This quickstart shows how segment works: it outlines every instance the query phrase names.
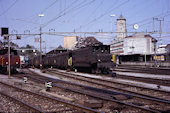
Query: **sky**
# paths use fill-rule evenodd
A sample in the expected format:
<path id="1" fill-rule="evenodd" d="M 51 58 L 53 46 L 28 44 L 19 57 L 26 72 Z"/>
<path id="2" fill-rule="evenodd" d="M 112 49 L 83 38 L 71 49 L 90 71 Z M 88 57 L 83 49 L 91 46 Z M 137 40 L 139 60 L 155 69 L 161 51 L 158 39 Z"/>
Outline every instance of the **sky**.
<path id="1" fill-rule="evenodd" d="M 154 30 L 159 32 L 160 28 L 160 21 L 161 19 L 162 34 L 161 39 L 158 38 L 159 34 L 157 33 L 151 35 L 158 39 L 164 44 L 170 43 L 170 0 L 0 0 L 0 27 L 9 27 L 9 34 L 36 34 L 40 33 L 40 25 L 42 28 L 42 33 L 49 33 L 47 34 L 42 34 L 42 39 L 43 43 L 42 46 L 44 52 L 46 47 L 47 51 L 57 48 L 59 45 L 63 45 L 63 40 L 64 36 L 78 36 L 82 37 L 93 36 L 105 44 L 109 44 L 114 39 L 116 35 L 115 33 L 109 34 L 110 33 L 92 34 L 83 33 L 81 34 L 76 33 L 70 34 L 67 33 L 54 35 L 48 34 L 54 32 L 97 32 L 101 31 L 106 32 L 116 32 L 116 19 L 122 14 L 125 19 L 126 17 L 127 32 L 153 32 L 153 22 L 154 24 Z M 21 35 L 21 40 L 16 40 L 15 36 L 11 37 L 11 41 L 18 44 L 20 47 L 28 44 L 33 46 L 39 49 L 39 43 L 35 42 L 35 38 L 39 38 L 39 35 Z M 136 30 L 132 28 L 134 24 L 139 24 L 139 29 Z M 44 17 L 39 17 L 38 14 L 44 14 Z M 153 18 L 158 18 L 158 20 L 153 20 Z M 3 40 L 3 37 L 0 37 L 0 40 Z M 112 14 L 116 15 L 113 17 L 111 17 Z M 128 33 L 128 35 L 132 35 L 132 33 Z"/>

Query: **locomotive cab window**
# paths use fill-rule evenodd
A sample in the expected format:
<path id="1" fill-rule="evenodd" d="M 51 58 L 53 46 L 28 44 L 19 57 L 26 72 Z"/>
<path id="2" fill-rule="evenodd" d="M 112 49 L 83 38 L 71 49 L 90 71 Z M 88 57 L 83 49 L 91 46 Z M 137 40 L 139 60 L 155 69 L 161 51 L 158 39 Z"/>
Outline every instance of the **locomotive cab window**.
<path id="1" fill-rule="evenodd" d="M 105 52 L 109 52 L 109 47 L 105 47 Z"/>
<path id="2" fill-rule="evenodd" d="M 99 47 L 93 47 L 93 52 L 95 52 L 99 50 Z"/>
<path id="3" fill-rule="evenodd" d="M 72 55 L 73 54 L 69 53 L 69 57 L 72 57 Z"/>
<path id="4" fill-rule="evenodd" d="M 17 55 L 17 51 L 15 50 L 11 50 L 10 54 L 13 55 Z"/>
<path id="5" fill-rule="evenodd" d="M 99 50 L 99 47 L 96 47 L 96 50 Z"/>
<path id="6" fill-rule="evenodd" d="M 3 55 L 4 53 L 1 49 L 0 51 L 0 55 Z"/>
<path id="7" fill-rule="evenodd" d="M 8 53 L 8 50 L 6 49 L 2 49 L 4 50 L 0 50 L 0 55 L 4 55 Z"/>
<path id="8" fill-rule="evenodd" d="M 8 49 L 2 49 L 4 50 L 0 50 L 0 55 L 3 55 L 8 54 Z M 10 54 L 13 55 L 17 55 L 17 51 L 15 50 L 10 50 Z"/>

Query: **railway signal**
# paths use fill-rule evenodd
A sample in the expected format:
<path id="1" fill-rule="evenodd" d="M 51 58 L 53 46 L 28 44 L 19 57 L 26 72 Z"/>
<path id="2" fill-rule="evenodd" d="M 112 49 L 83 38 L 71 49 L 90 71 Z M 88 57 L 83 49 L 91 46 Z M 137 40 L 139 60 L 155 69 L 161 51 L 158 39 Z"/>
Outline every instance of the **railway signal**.
<path id="1" fill-rule="evenodd" d="M 50 91 L 50 89 L 52 86 L 52 82 L 45 82 L 46 91 Z"/>
<path id="2" fill-rule="evenodd" d="M 2 27 L 1 30 L 1 36 L 6 35 L 8 35 L 8 28 L 6 28 Z"/>
<path id="3" fill-rule="evenodd" d="M 24 83 L 26 83 L 28 79 L 27 77 L 22 78 L 24 79 Z"/>
<path id="4" fill-rule="evenodd" d="M 16 39 L 20 40 L 21 38 L 21 36 L 16 36 Z"/>
<path id="5" fill-rule="evenodd" d="M 75 69 L 75 73 L 77 73 L 77 69 Z"/>

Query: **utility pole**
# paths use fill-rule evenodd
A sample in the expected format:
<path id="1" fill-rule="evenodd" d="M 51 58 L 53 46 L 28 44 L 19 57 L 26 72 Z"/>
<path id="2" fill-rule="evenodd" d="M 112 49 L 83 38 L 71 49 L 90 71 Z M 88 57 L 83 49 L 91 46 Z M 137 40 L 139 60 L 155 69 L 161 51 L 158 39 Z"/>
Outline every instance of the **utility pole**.
<path id="1" fill-rule="evenodd" d="M 46 53 L 46 43 L 47 42 L 43 41 L 44 45 L 45 55 Z"/>
<path id="2" fill-rule="evenodd" d="M 157 20 L 160 21 L 160 28 L 159 32 L 160 36 L 159 38 L 160 42 L 160 45 L 162 45 L 162 41 L 161 37 L 162 33 L 162 21 L 164 21 L 164 18 L 160 19 Z M 161 62 L 160 60 L 160 64 L 161 66 Z"/>
<path id="3" fill-rule="evenodd" d="M 160 19 L 162 18 L 159 19 L 157 18 L 153 18 L 153 32 L 155 32 L 155 29 L 154 20 L 156 20 L 160 22 L 160 26 L 159 35 L 160 35 L 158 39 L 158 48 L 159 46 L 160 45 L 162 45 L 162 41 L 161 37 L 162 33 L 162 21 L 164 21 L 164 18 Z M 156 55 L 156 44 L 154 49 L 155 53 L 154 51 L 155 56 L 154 54 L 155 59 L 155 67 L 157 65 L 157 61 L 156 60 L 157 60 Z M 160 44 L 159 43 L 160 40 Z"/>
<path id="4" fill-rule="evenodd" d="M 41 21 L 41 17 L 45 16 L 43 15 L 45 14 L 40 14 L 38 15 L 40 18 L 40 70 L 42 70 L 42 48 L 41 43 L 42 45 L 42 39 L 41 38 L 42 38 L 41 34 L 42 36 L 42 32 Z"/>
<path id="5" fill-rule="evenodd" d="M 111 32 L 113 32 L 113 23 L 114 25 L 113 19 L 115 16 L 116 15 L 112 14 L 110 15 L 111 19 Z"/>
<path id="6" fill-rule="evenodd" d="M 155 32 L 154 28 L 155 30 L 154 20 L 156 20 L 160 22 L 159 24 L 160 24 L 159 34 L 160 34 L 158 41 L 160 40 L 161 45 L 160 43 L 161 46 L 162 44 L 161 38 L 162 32 L 162 21 L 164 21 L 164 18 L 160 19 L 162 18 L 158 19 L 160 18 L 153 18 L 153 32 Z M 159 44 L 158 45 L 159 47 Z"/>
<path id="7" fill-rule="evenodd" d="M 162 21 L 164 21 L 164 18 L 157 20 L 160 21 L 160 45 L 162 45 L 162 41 L 161 37 L 162 33 Z"/>
<path id="8" fill-rule="evenodd" d="M 8 41 L 8 78 L 10 78 L 11 74 L 11 69 L 10 66 L 11 68 L 10 63 L 10 42 L 9 35 L 7 35 Z"/>
<path id="9" fill-rule="evenodd" d="M 156 42 L 154 40 L 154 66 L 156 67 L 157 64 L 156 59 Z M 153 34 L 155 31 L 155 25 L 154 20 L 159 18 L 153 18 Z"/>
<path id="10" fill-rule="evenodd" d="M 153 32 L 155 32 L 155 25 L 154 20 L 157 18 L 153 18 Z"/>
<path id="11" fill-rule="evenodd" d="M 41 37 L 42 31 L 41 24 L 40 27 L 40 68 L 42 71 L 42 49 L 41 45 L 42 41 Z"/>

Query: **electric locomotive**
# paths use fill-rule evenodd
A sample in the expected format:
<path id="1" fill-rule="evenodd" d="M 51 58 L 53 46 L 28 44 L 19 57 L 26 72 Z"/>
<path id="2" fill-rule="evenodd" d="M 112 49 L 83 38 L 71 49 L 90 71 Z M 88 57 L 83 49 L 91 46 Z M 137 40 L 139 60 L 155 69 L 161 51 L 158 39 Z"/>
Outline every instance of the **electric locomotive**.
<path id="1" fill-rule="evenodd" d="M 20 58 L 18 54 L 17 50 L 15 50 L 12 48 L 10 48 L 10 65 L 11 69 L 10 67 L 12 73 L 16 72 L 16 68 L 19 68 L 20 64 Z M 8 61 L 8 48 L 1 48 L 0 51 L 0 69 L 1 73 L 7 73 Z"/>

